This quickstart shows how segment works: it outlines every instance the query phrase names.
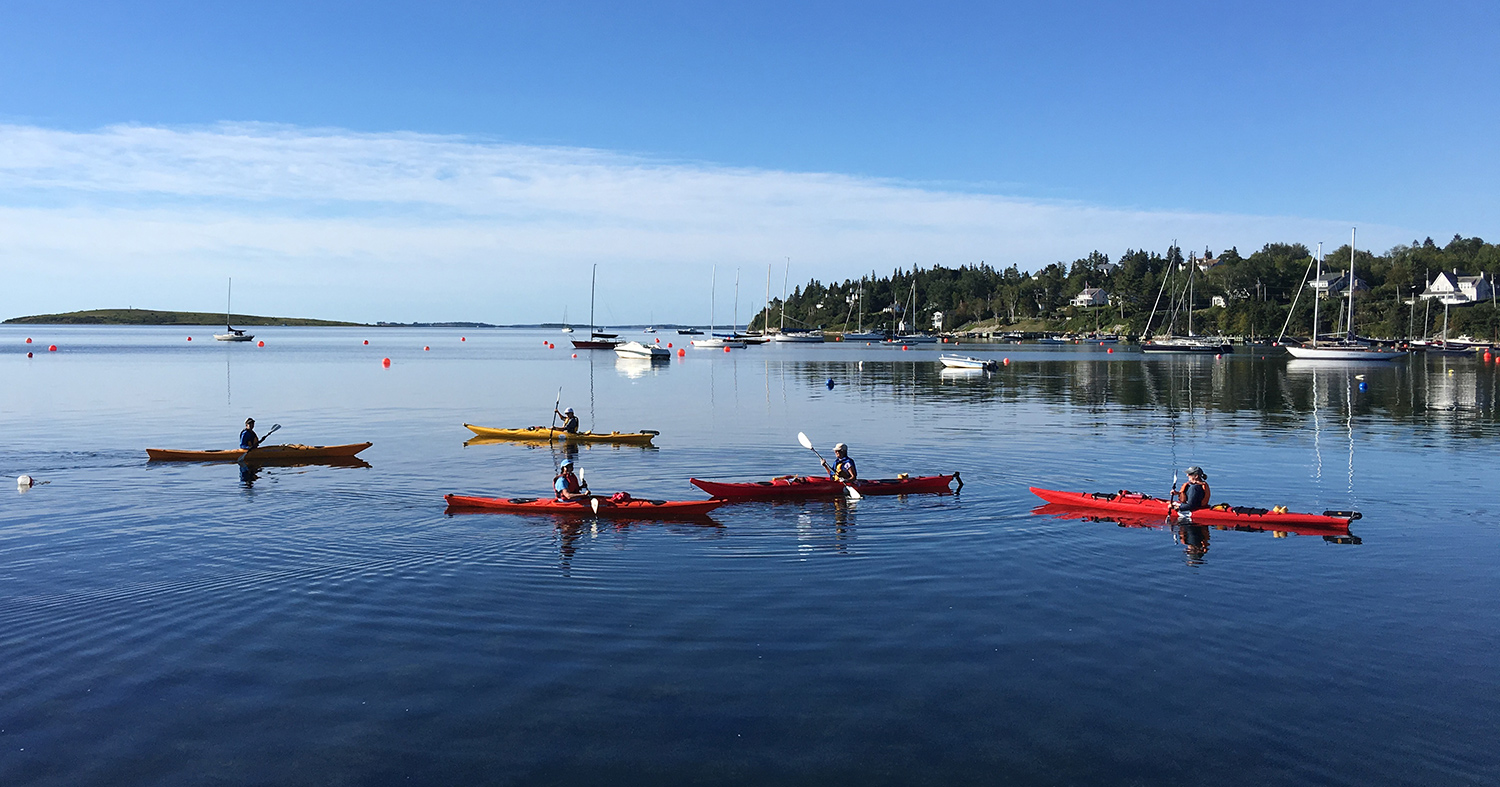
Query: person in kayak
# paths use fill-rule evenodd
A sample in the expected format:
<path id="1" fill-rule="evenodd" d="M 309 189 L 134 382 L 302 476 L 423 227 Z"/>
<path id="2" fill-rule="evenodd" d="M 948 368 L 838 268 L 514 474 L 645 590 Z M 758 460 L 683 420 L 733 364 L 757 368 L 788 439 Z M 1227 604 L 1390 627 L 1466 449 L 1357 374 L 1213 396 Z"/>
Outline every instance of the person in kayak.
<path id="1" fill-rule="evenodd" d="M 256 434 L 254 430 L 255 422 L 253 418 L 248 418 L 245 423 L 245 427 L 240 434 L 239 441 L 239 448 L 245 450 L 256 449 L 259 445 L 260 439 Z"/>
<path id="2" fill-rule="evenodd" d="M 836 459 L 831 469 L 826 460 L 821 460 L 822 466 L 829 474 L 830 479 L 846 483 L 852 483 L 857 481 L 857 470 L 854 462 L 848 455 L 847 445 L 843 443 L 837 443 L 834 449 Z"/>
<path id="3" fill-rule="evenodd" d="M 573 408 L 570 407 L 561 412 L 554 410 L 555 414 L 563 420 L 561 431 L 571 434 L 579 432 L 579 421 Z"/>
<path id="4" fill-rule="evenodd" d="M 583 486 L 574 472 L 574 462 L 570 459 L 564 459 L 554 480 L 554 490 L 556 499 L 568 501 L 587 499 L 590 495 L 587 488 Z"/>
<path id="5" fill-rule="evenodd" d="M 1173 490 L 1172 497 L 1176 501 L 1175 508 L 1180 511 L 1189 512 L 1209 507 L 1210 503 L 1211 490 L 1207 482 L 1207 477 L 1201 467 L 1193 466 L 1187 469 L 1188 480 L 1183 483 L 1180 489 Z"/>

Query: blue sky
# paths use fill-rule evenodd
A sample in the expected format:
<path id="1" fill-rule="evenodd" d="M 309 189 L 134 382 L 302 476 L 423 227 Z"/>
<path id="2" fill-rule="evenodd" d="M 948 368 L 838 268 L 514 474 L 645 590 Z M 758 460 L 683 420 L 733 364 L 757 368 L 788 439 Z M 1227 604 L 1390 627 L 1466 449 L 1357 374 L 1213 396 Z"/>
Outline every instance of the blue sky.
<path id="1" fill-rule="evenodd" d="M 245 310 L 361 319 L 555 320 L 567 297 L 500 309 L 472 292 L 485 286 L 549 287 L 550 272 L 576 278 L 595 261 L 616 290 L 615 321 L 707 319 L 707 265 L 762 270 L 791 256 L 794 278 L 839 278 L 911 264 L 1016 263 L 1025 268 L 1125 247 L 1254 248 L 1267 241 L 1340 242 L 1354 224 L 1376 249 L 1430 235 L 1495 237 L 1500 209 L 1500 3 L 1114 3 L 950 4 L 46 3 L 12 0 L 0 7 L 0 224 L 13 241 L 0 259 L 40 272 L 0 297 L 0 316 L 124 304 L 196 309 L 215 302 L 223 269 L 233 268 Z M 353 278 L 361 285 L 342 292 L 295 287 Z M 672 296 L 648 279 L 665 274 L 683 283 Z"/>

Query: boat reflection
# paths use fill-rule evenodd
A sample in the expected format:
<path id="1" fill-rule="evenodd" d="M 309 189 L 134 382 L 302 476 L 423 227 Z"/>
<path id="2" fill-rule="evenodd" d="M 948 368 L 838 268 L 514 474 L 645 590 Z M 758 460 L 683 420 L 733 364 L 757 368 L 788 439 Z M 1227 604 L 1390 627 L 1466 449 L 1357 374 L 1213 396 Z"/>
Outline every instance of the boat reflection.
<path id="1" fill-rule="evenodd" d="M 611 544 L 611 549 L 621 548 L 624 540 L 629 538 L 631 534 L 647 528 L 658 531 L 682 535 L 716 538 L 725 535 L 724 526 L 708 515 L 697 518 L 667 521 L 582 519 L 550 516 L 526 518 L 553 521 L 553 532 L 556 539 L 559 556 L 559 569 L 563 577 L 570 577 L 573 562 L 582 548 L 605 535 L 612 535 L 616 538 Z"/>
<path id="2" fill-rule="evenodd" d="M 357 468 L 368 469 L 373 465 L 357 457 L 331 457 L 326 459 L 262 463 L 235 463 L 239 470 L 239 480 L 242 486 L 247 489 L 253 488 L 256 481 L 261 479 L 263 474 L 268 477 L 289 474 L 299 474 L 307 471 L 303 468 L 319 466 L 337 468 Z M 291 469 L 296 473 L 286 473 Z"/>

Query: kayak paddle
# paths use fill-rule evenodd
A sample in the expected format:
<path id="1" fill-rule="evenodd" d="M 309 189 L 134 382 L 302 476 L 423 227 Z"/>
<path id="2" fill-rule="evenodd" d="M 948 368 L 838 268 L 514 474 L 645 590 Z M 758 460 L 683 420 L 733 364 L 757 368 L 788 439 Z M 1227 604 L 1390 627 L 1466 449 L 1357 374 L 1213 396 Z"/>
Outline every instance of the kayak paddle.
<path id="1" fill-rule="evenodd" d="M 816 456 L 826 465 L 826 461 L 816 449 L 810 439 L 804 433 L 799 432 L 797 436 L 799 442 L 803 447 L 813 451 Z M 845 483 L 844 486 L 848 496 L 852 500 L 857 500 L 862 499 L 862 495 L 851 485 Z"/>
<path id="2" fill-rule="evenodd" d="M 599 511 L 600 505 L 599 499 L 590 493 L 589 502 L 593 513 L 597 515 Z M 584 476 L 584 471 L 581 467 L 578 474 L 580 487 L 585 493 L 589 492 Z"/>
<path id="3" fill-rule="evenodd" d="M 561 386 L 559 388 L 553 411 L 549 428 L 549 444 L 553 441 L 555 434 L 556 419 L 558 410 L 560 406 Z"/>

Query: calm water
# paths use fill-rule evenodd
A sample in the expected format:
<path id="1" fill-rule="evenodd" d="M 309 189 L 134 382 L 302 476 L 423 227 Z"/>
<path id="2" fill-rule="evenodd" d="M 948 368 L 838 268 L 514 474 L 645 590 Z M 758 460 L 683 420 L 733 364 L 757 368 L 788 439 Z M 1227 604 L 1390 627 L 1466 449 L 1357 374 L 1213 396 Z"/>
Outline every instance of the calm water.
<path id="1" fill-rule="evenodd" d="M 1500 780 L 1500 548 L 1497 529 L 1500 364 L 1451 359 L 1349 368 L 1258 357 L 1158 359 L 1095 347 L 980 347 L 1012 363 L 993 375 L 939 374 L 935 351 L 856 346 L 762 347 L 727 354 L 696 351 L 655 368 L 563 348 L 562 333 L 491 330 L 256 329 L 266 348 L 210 342 L 208 330 L 3 327 L 0 340 L 0 477 L 29 473 L 48 483 L 21 495 L 0 487 L 0 784 L 775 784 L 1493 784 Z M 557 455 L 545 447 L 465 444 L 464 422 L 506 427 L 546 422 L 559 388 L 588 428 L 661 430 L 658 449 L 594 447 L 577 456 L 595 490 L 626 489 L 645 497 L 701 498 L 687 477 L 752 478 L 818 469 L 794 436 L 804 430 L 824 449 L 843 439 L 866 476 L 962 470 L 961 495 L 725 506 L 708 523 L 619 525 L 500 515 L 445 516 L 443 493 L 534 494 L 548 487 Z M 1358 508 L 1357 543 L 1212 530 L 1206 543 L 1176 532 L 1036 516 L 1028 487 L 1163 492 L 1187 463 L 1209 470 L 1216 500 L 1305 510 Z M 267 468 L 245 476 L 234 466 L 147 464 L 145 447 L 231 447 L 243 418 L 284 425 L 272 442 L 373 442 L 366 467 Z"/>

